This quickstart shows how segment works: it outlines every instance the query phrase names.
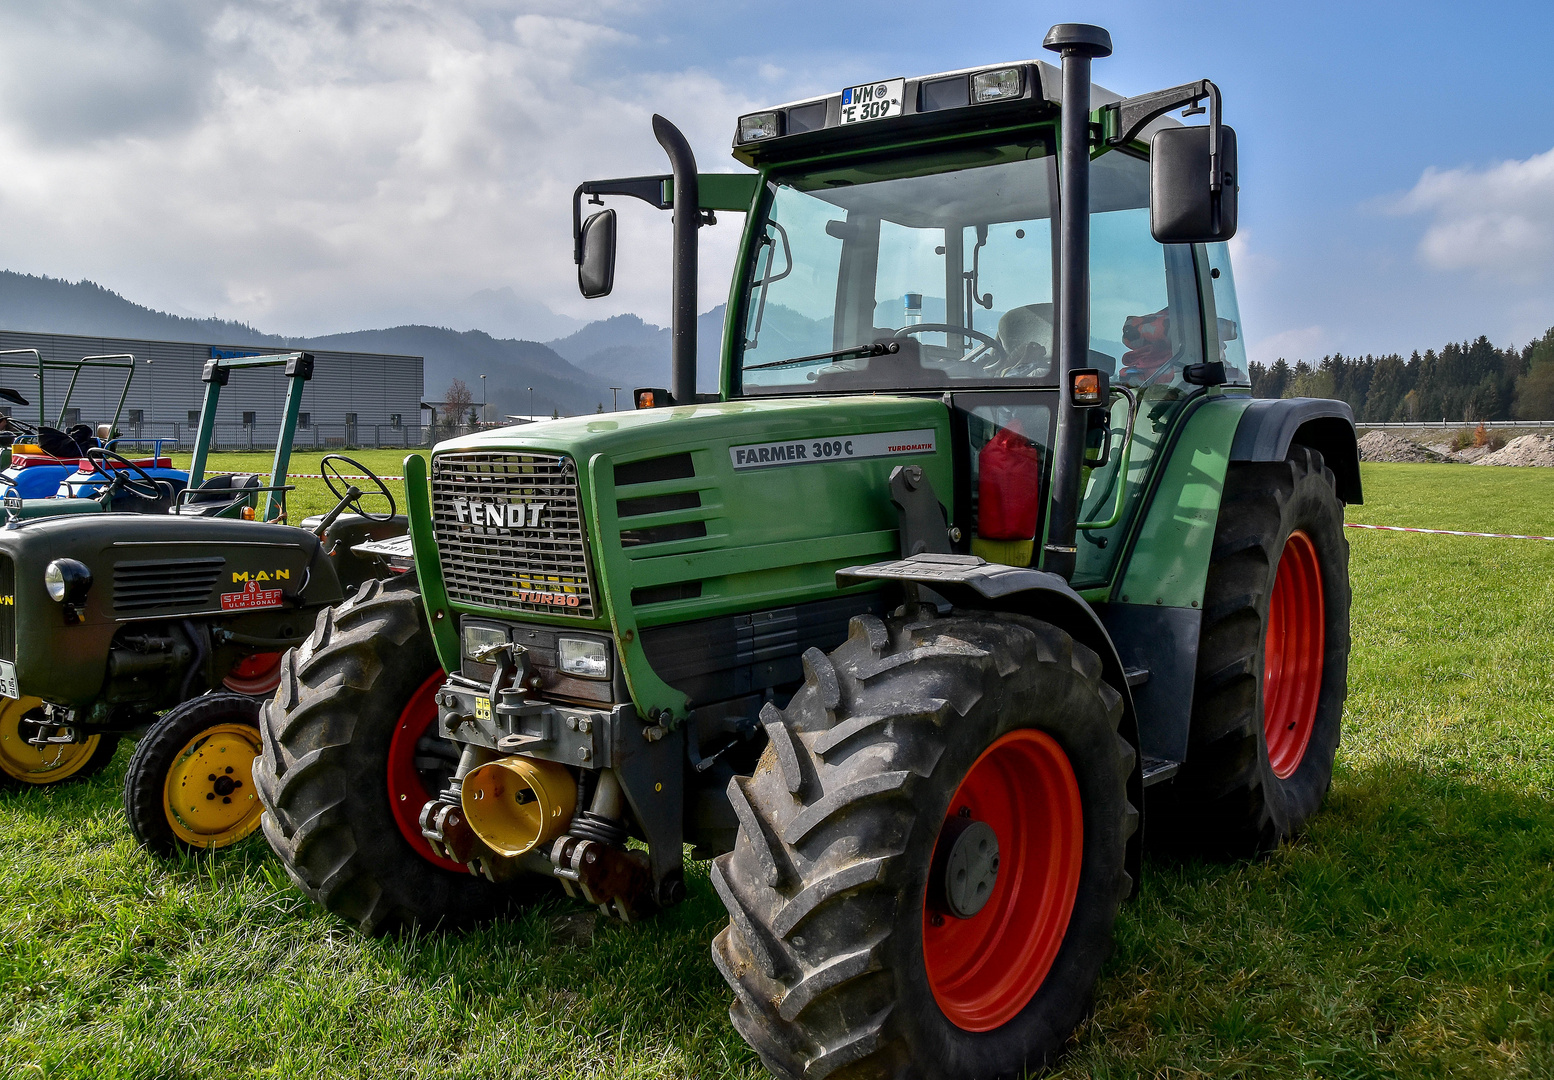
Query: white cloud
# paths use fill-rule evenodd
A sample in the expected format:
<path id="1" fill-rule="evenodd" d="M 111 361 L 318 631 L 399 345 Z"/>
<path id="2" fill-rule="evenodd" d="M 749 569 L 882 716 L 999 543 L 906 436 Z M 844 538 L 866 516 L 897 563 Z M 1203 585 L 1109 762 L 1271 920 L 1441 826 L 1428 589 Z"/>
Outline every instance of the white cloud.
<path id="1" fill-rule="evenodd" d="M 0 116 L 0 264 L 15 270 L 94 280 L 158 307 L 248 320 L 266 330 L 302 334 L 437 318 L 479 290 L 508 288 L 558 309 L 594 318 L 629 309 L 660 318 L 667 309 L 668 216 L 639 205 L 624 206 L 616 296 L 586 309 L 576 294 L 571 254 L 570 194 L 585 179 L 668 171 L 648 121 L 656 109 L 684 128 L 704 170 L 734 167 L 726 155 L 734 115 L 753 106 L 744 93 L 699 70 L 629 74 L 616 55 L 632 41 L 618 25 L 623 3 L 539 4 L 492 0 L 229 0 L 223 3 L 162 0 L 128 9 L 113 0 L 65 0 L 0 15 L 0 65 L 21 103 Z M 735 225 L 704 233 L 706 281 L 732 259 Z M 93 69 L 107 42 L 138 47 L 140 62 Z M 704 290 L 703 307 L 721 301 L 727 278 Z M 94 72 L 72 89 L 83 68 Z"/>
<path id="2" fill-rule="evenodd" d="M 1414 187 L 1395 205 L 1398 212 L 1430 214 L 1432 219 L 1419 243 L 1418 252 L 1426 264 L 1438 269 L 1480 271 L 1496 277 L 1522 281 L 1537 277 L 1554 265 L 1554 149 L 1525 160 L 1508 160 L 1486 168 L 1427 169 Z"/>
<path id="3" fill-rule="evenodd" d="M 1300 360 L 1305 360 L 1309 363 L 1333 352 L 1333 335 L 1322 325 L 1312 325 L 1278 332 L 1268 336 L 1253 338 L 1249 343 L 1249 359 L 1269 366 L 1281 357 L 1292 365 Z"/>

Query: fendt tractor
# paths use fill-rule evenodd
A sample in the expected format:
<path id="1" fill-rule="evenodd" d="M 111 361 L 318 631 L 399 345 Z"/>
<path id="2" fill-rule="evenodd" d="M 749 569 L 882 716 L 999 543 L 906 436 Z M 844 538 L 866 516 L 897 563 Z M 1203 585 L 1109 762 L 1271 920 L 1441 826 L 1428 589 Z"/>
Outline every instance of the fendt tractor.
<path id="1" fill-rule="evenodd" d="M 383 481 L 363 491 L 339 474 L 371 475 L 351 459 L 326 456 L 322 470 L 338 502 L 330 513 L 292 525 L 282 524 L 290 451 L 303 389 L 313 374 L 313 356 L 298 353 L 212 360 L 204 367 L 205 405 L 186 482 L 151 473 L 146 465 L 99 445 L 86 450 L 76 486 L 91 497 L 8 498 L 0 538 L 0 783 L 35 787 L 88 776 L 108 764 L 123 733 L 143 731 L 126 775 L 125 810 L 136 839 L 155 853 L 226 846 L 257 829 L 260 811 L 250 770 L 258 749 L 258 704 L 279 682 L 281 651 L 305 639 L 317 614 L 374 575 L 392 573 L 391 558 L 360 547 L 404 533 L 405 521 Z M 234 371 L 283 367 L 289 386 L 270 484 L 255 474 L 205 476 L 220 392 Z"/>
<path id="2" fill-rule="evenodd" d="M 1236 142 L 1208 80 L 1124 100 L 1090 85 L 1091 60 L 1112 51 L 1104 29 L 1060 24 L 1045 39 L 1063 66 L 1031 61 L 871 83 L 738 118 L 733 155 L 754 172 L 699 175 L 684 136 L 655 116 L 673 174 L 583 184 L 574 199 L 575 254 L 584 295 L 604 295 L 613 281 L 616 210 L 581 216 L 584 197 L 633 196 L 673 211 L 672 386 L 638 390 L 635 410 L 484 432 L 445 442 L 405 466 L 416 577 L 372 583 L 321 618 L 262 712 L 264 832 L 301 889 L 367 931 L 465 923 L 553 886 L 628 920 L 684 897 L 683 844 L 691 844 L 731 916 L 712 953 L 733 991 L 732 1022 L 776 1075 L 990 1078 L 1041 1066 L 1067 1041 L 1092 997 L 1119 906 L 1137 882 L 1141 831 L 1212 853 L 1255 854 L 1298 831 L 1328 790 L 1345 696 L 1350 604 L 1342 505 L 1361 498 L 1352 416 L 1342 402 L 1252 399 L 1226 242 L 1237 220 Z M 747 214 L 725 325 L 719 391 L 696 392 L 697 232 L 731 210 Z M 1206 107 L 1208 125 L 1183 126 L 1165 113 Z"/>

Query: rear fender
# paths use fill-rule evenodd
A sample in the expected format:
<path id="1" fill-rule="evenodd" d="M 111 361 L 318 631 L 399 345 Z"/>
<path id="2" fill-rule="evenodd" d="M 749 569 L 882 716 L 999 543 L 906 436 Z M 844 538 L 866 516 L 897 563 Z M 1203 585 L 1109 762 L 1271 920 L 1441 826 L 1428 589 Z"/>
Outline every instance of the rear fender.
<path id="1" fill-rule="evenodd" d="M 1032 616 L 1054 624 L 1097 653 L 1103 662 L 1103 679 L 1122 696 L 1124 715 L 1118 730 L 1134 750 L 1134 761 L 1128 783 L 1129 800 L 1142 817 L 1129 843 L 1127 866 L 1136 890 L 1139 877 L 1144 808 L 1142 766 L 1137 717 L 1126 673 L 1108 632 L 1092 608 L 1060 576 L 1043 571 L 991 563 L 972 555 L 920 554 L 904 559 L 845 568 L 836 573 L 839 589 L 872 581 L 885 581 L 926 588 L 961 608 L 1012 612 Z"/>
<path id="2" fill-rule="evenodd" d="M 1352 410 L 1346 402 L 1328 399 L 1293 398 L 1289 399 L 1253 399 L 1243 413 L 1231 449 L 1231 462 L 1284 461 L 1291 445 L 1303 445 L 1319 452 L 1334 475 L 1339 499 L 1348 504 L 1363 503 L 1356 434 Z"/>

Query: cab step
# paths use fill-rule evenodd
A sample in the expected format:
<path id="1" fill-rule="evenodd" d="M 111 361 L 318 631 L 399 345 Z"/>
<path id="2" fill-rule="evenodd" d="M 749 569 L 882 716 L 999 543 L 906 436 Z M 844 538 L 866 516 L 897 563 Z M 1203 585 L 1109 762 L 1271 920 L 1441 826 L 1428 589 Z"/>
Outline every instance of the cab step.
<path id="1" fill-rule="evenodd" d="M 1170 779 L 1175 776 L 1183 762 L 1166 759 L 1149 757 L 1145 756 L 1142 763 L 1142 774 L 1143 786 L 1148 787 L 1154 784 Z"/>

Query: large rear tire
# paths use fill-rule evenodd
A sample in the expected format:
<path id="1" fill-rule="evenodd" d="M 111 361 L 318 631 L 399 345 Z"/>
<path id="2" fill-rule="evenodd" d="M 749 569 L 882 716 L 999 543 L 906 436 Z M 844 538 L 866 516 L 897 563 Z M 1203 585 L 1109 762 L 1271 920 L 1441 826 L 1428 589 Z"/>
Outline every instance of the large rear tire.
<path id="1" fill-rule="evenodd" d="M 1342 503 L 1320 453 L 1297 444 L 1284 462 L 1232 464 L 1226 479 L 1205 592 L 1187 758 L 1168 795 L 1179 814 L 1169 829 L 1168 846 L 1215 856 L 1244 857 L 1271 850 L 1298 833 L 1317 810 L 1330 787 L 1347 687 L 1351 597 Z"/>
<path id="2" fill-rule="evenodd" d="M 868 615 L 853 620 L 848 641 L 828 657 L 813 648 L 804 655 L 806 684 L 783 712 L 769 706 L 762 718 L 771 741 L 751 778 L 735 777 L 727 790 L 741 823 L 734 850 L 715 862 L 711 877 L 732 918 L 713 944 L 714 961 L 736 993 L 730 1019 L 773 1072 L 782 1077 L 924 1077 L 987 1080 L 1041 1067 L 1056 1055 L 1084 1015 L 1111 944 L 1117 906 L 1131 889 L 1124 856 L 1138 817 L 1126 794 L 1134 751 L 1118 733 L 1123 700 L 1103 679 L 1098 655 L 1050 624 L 1020 616 L 962 612 L 941 618 L 927 613 L 885 622 Z"/>
<path id="3" fill-rule="evenodd" d="M 438 681 L 440 670 L 415 581 L 403 577 L 385 581 L 369 580 L 347 602 L 321 613 L 310 640 L 284 656 L 280 688 L 260 713 L 263 750 L 255 768 L 264 834 L 294 882 L 317 903 L 369 933 L 387 933 L 418 926 L 452 928 L 501 914 L 516 894 L 512 886 L 500 887 L 435 858 L 413 828 L 414 815 L 450 774 L 458 752 L 436 732 L 428 687 Z M 418 729 L 396 739 L 407 725 Z"/>

